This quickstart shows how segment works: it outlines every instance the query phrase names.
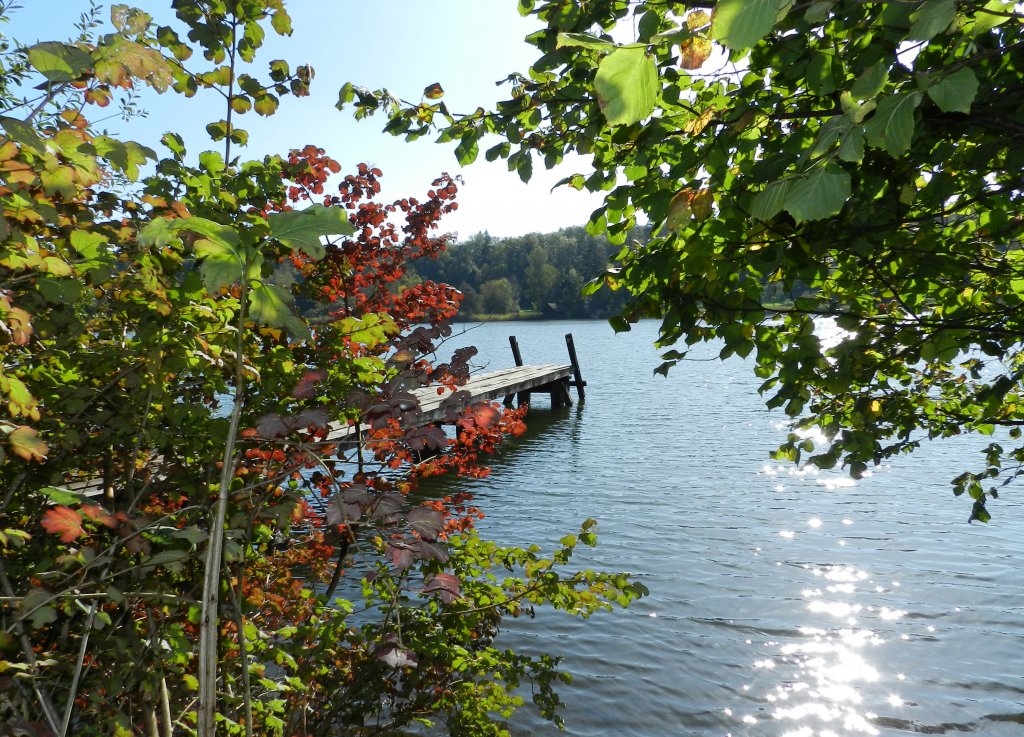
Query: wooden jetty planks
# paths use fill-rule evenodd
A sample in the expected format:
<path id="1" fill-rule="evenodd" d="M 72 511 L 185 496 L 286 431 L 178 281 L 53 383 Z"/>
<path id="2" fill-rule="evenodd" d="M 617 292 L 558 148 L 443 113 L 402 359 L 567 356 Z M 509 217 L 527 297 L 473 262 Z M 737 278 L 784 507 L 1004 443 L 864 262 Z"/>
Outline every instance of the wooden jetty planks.
<path id="1" fill-rule="evenodd" d="M 404 422 L 408 426 L 422 426 L 443 421 L 450 412 L 458 412 L 477 402 L 500 400 L 517 395 L 528 395 L 531 391 L 558 392 L 558 385 L 568 381 L 573 372 L 572 365 L 517 366 L 472 377 L 455 395 L 447 390 L 438 395 L 438 386 L 424 387 L 410 392 L 418 399 L 419 411 Z M 353 440 L 356 434 L 355 427 L 332 423 L 326 442 Z M 364 425 L 362 429 L 364 433 L 370 430 Z"/>

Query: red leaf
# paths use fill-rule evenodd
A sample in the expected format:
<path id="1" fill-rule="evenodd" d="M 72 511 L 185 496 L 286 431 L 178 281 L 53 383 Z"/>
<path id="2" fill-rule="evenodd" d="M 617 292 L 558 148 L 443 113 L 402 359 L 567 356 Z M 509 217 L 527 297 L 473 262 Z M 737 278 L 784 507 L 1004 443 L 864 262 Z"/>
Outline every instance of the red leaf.
<path id="1" fill-rule="evenodd" d="M 412 509 L 407 515 L 410 527 L 426 540 L 435 541 L 444 528 L 444 519 L 442 513 L 436 510 L 421 506 Z"/>
<path id="2" fill-rule="evenodd" d="M 462 419 L 458 420 L 458 425 L 470 428 L 487 429 L 496 423 L 500 417 L 500 412 L 491 404 L 484 402 L 478 402 L 467 408 Z"/>
<path id="3" fill-rule="evenodd" d="M 316 393 L 316 386 L 327 378 L 327 372 L 322 370 L 308 370 L 295 386 L 292 392 L 292 396 L 299 399 L 304 399 L 313 397 Z"/>
<path id="4" fill-rule="evenodd" d="M 416 557 L 414 553 L 406 544 L 399 542 L 388 543 L 387 549 L 391 556 L 394 567 L 400 572 L 404 571 L 410 567 Z"/>
<path id="5" fill-rule="evenodd" d="M 118 523 L 117 519 L 113 516 L 106 512 L 103 508 L 98 505 L 92 504 L 85 504 L 80 507 L 80 512 L 87 517 L 95 521 L 100 523 L 109 528 L 113 528 L 117 527 Z"/>
<path id="6" fill-rule="evenodd" d="M 437 593 L 440 598 L 446 603 L 451 603 L 460 596 L 460 582 L 458 578 L 451 574 L 443 573 L 439 573 L 431 577 L 422 590 L 425 593 Z"/>
<path id="7" fill-rule="evenodd" d="M 44 529 L 49 533 L 59 535 L 62 542 L 69 543 L 85 534 L 82 524 L 82 520 L 78 513 L 65 506 L 57 506 L 47 511 L 43 516 L 41 523 Z"/>

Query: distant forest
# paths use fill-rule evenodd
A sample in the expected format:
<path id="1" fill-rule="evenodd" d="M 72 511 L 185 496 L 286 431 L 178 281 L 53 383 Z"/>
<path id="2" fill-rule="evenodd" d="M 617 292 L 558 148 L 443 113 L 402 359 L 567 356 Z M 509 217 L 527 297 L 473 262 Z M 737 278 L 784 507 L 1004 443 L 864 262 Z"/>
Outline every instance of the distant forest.
<path id="1" fill-rule="evenodd" d="M 446 283 L 458 288 L 464 295 L 460 317 L 467 319 L 482 315 L 511 315 L 524 313 L 553 318 L 606 318 L 619 312 L 626 301 L 626 293 L 602 289 L 592 296 L 585 297 L 580 293 L 585 284 L 601 274 L 622 247 L 610 244 L 605 238 L 591 236 L 581 227 L 569 227 L 553 233 L 504 238 L 494 238 L 485 232 L 451 245 L 435 259 L 422 259 L 412 264 L 410 272 L 420 279 Z M 631 233 L 628 241 L 647 242 L 649 230 L 638 229 Z"/>

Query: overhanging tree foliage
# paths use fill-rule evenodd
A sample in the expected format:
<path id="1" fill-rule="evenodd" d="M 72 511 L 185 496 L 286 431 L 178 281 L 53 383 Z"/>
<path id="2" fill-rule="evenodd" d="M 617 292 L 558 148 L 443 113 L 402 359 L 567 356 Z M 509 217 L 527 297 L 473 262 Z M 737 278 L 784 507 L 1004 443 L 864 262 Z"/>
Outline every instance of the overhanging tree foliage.
<path id="1" fill-rule="evenodd" d="M 485 150 L 528 180 L 535 160 L 553 167 L 570 151 L 591 156 L 593 170 L 566 178 L 564 185 L 608 192 L 604 204 L 592 217 L 591 229 L 621 240 L 642 214 L 660 235 L 644 246 L 625 246 L 604 282 L 633 295 L 618 329 L 641 316 L 660 316 L 662 347 L 720 339 L 722 356 L 752 354 L 770 407 L 782 407 L 794 420 L 795 430 L 778 455 L 826 468 L 844 464 L 855 477 L 887 457 L 913 450 L 924 439 L 1007 429 L 985 452 L 984 468 L 957 476 L 953 491 L 973 498 L 972 519 L 987 520 L 986 502 L 1021 472 L 1024 449 L 1017 441 L 1023 421 L 1024 251 L 1019 247 L 1024 139 L 1024 15 L 1014 3 L 1000 0 L 916 0 L 904 2 L 741 0 L 706 2 L 520 0 L 519 8 L 544 24 L 529 40 L 542 54 L 527 73 L 511 75 L 512 96 L 493 111 L 454 115 L 437 99 L 414 104 L 348 85 L 338 104 L 355 102 L 361 116 L 384 108 L 392 130 L 415 138 L 437 126 L 442 141 L 457 141 L 460 161 L 471 162 L 490 133 L 502 138 Z M 764 295 L 809 287 L 786 309 L 768 309 Z M 829 441 L 817 448 L 800 431 L 820 427 Z M 822 318 L 832 318 L 843 332 L 826 341 Z M 684 348 L 667 350 L 662 372 L 685 356 Z"/>
<path id="2" fill-rule="evenodd" d="M 0 34 L 0 567 L 0 735 L 377 735 L 440 721 L 451 735 L 507 735 L 506 720 L 523 702 L 527 682 L 539 712 L 558 722 L 558 658 L 515 653 L 494 643 L 502 620 L 545 604 L 583 616 L 630 601 L 644 591 L 624 575 L 569 569 L 573 549 L 596 541 L 592 520 L 545 557 L 538 547 L 499 547 L 476 536 L 468 496 L 411 502 L 417 479 L 445 472 L 485 475 L 479 457 L 522 428 L 521 413 L 478 404 L 448 418 L 460 424 L 459 438 L 404 422 L 417 411 L 410 389 L 433 383 L 453 390 L 468 378 L 471 348 L 441 366 L 429 361 L 459 303 L 455 289 L 427 282 L 398 290 L 410 261 L 444 249 L 437 222 L 454 207 L 457 185 L 443 174 L 424 197 L 379 203 L 379 171 L 360 164 L 348 175 L 315 144 L 250 161 L 238 154 L 247 137 L 238 116 L 272 114 L 283 96 L 308 94 L 312 70 L 279 60 L 253 65 L 266 32 L 291 33 L 284 0 L 173 0 L 174 26 L 157 26 L 145 11 L 114 3 L 108 28 L 94 5 L 76 39 L 21 46 Z M 164 153 L 95 130 L 97 110 L 145 85 L 188 97 L 203 87 L 224 103 L 207 129 L 217 148 L 189 156 L 181 136 L 171 131 L 162 140 Z M 357 427 L 355 443 L 329 439 L 330 428 Z M 0 23 L 17 5 L 0 0 Z"/>

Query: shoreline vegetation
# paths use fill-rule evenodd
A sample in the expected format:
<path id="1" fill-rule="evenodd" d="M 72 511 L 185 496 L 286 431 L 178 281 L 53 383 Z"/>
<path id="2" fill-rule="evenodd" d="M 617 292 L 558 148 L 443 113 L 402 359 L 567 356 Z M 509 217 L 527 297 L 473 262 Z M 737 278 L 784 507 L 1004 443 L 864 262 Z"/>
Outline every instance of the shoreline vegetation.
<path id="1" fill-rule="evenodd" d="M 637 227 L 631 230 L 624 245 L 613 245 L 606 236 L 592 236 L 585 227 L 571 226 L 553 232 L 503 238 L 492 237 L 488 232 L 477 233 L 462 241 L 452 242 L 433 258 L 419 260 L 412 264 L 401 288 L 416 286 L 426 281 L 454 286 L 463 296 L 456 322 L 482 322 L 516 320 L 606 319 L 625 313 L 629 297 L 628 290 L 603 287 L 591 292 L 586 286 L 603 275 L 630 252 L 645 246 L 653 238 L 649 227 Z M 779 283 L 767 283 L 762 290 L 763 305 L 767 309 L 792 307 L 794 300 L 807 292 L 806 287 L 797 280 L 790 289 Z"/>

